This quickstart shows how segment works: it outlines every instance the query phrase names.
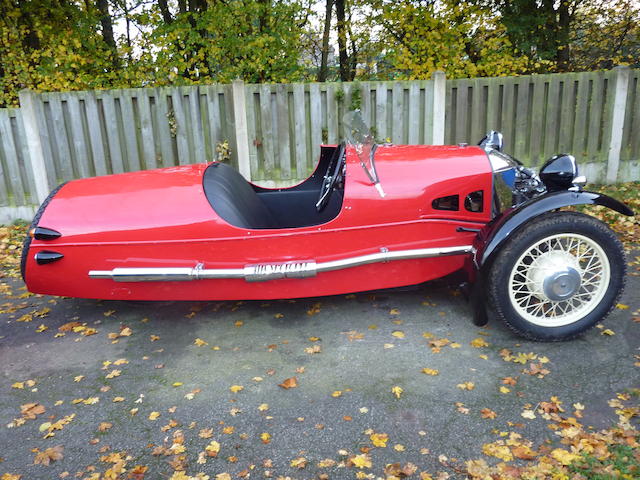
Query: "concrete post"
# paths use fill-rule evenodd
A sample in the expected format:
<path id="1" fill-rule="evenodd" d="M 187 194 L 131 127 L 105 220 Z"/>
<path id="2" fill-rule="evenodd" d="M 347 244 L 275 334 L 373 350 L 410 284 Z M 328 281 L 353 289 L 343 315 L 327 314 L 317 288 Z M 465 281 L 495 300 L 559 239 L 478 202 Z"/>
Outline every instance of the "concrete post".
<path id="1" fill-rule="evenodd" d="M 630 68 L 626 66 L 619 66 L 614 69 L 615 73 L 615 82 L 613 88 L 614 99 L 610 125 L 610 138 L 607 161 L 607 168 L 606 179 L 607 183 L 615 183 L 617 180 L 620 162 L 620 157 L 622 146 L 622 140 L 626 108 L 626 104 L 630 74 Z"/>
<path id="2" fill-rule="evenodd" d="M 39 203 L 43 202 L 49 194 L 50 188 L 48 182 L 43 150 L 41 140 L 37 118 L 38 113 L 36 104 L 39 100 L 34 92 L 26 89 L 19 92 L 19 98 L 21 111 L 29 154 L 29 165 L 32 170 L 36 190 L 35 194 Z"/>
<path id="3" fill-rule="evenodd" d="M 241 80 L 234 80 L 232 86 L 232 95 L 234 115 L 237 154 L 239 171 L 247 180 L 251 180 L 251 173 L 249 151 L 249 142 L 247 126 L 246 104 L 244 82 Z"/>
<path id="4" fill-rule="evenodd" d="M 432 80 L 434 81 L 433 110 L 433 120 L 432 143 L 434 145 L 443 145 L 445 137 L 445 117 L 446 95 L 446 76 L 444 72 L 440 71 L 435 71 L 432 76 Z"/>

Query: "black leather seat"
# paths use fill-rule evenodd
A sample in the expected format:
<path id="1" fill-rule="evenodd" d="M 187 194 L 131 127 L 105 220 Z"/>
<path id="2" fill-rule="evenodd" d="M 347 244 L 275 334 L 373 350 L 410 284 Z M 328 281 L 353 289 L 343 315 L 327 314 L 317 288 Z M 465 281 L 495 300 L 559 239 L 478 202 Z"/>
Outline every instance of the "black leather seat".
<path id="1" fill-rule="evenodd" d="M 251 229 L 278 228 L 278 223 L 275 217 L 240 173 L 230 166 L 222 163 L 213 163 L 205 171 L 203 181 L 204 192 L 209 202 L 217 214 L 227 222 L 237 227 Z"/>

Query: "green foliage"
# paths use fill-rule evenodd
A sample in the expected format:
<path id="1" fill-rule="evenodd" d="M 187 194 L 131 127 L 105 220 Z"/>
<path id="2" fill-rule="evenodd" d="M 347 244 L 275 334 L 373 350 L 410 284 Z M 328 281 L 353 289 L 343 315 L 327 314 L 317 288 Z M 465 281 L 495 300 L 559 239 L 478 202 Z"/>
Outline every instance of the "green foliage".
<path id="1" fill-rule="evenodd" d="M 326 8 L 314 8 L 304 0 L 146 0 L 0 0 L 0 107 L 17 105 L 18 91 L 25 88 L 43 91 L 224 83 L 240 78 L 247 82 L 287 82 L 315 80 Z M 444 70 L 448 77 L 500 76 L 536 72 L 607 69 L 619 64 L 640 65 L 640 4 L 633 0 L 445 0 L 346 0 L 342 57 L 348 72 L 358 80 L 423 79 L 436 70 Z M 327 69 L 330 79 L 338 79 L 338 58 L 333 58 Z M 335 43 L 336 19 L 334 2 L 331 37 Z M 355 90 L 351 103 L 359 102 Z"/>
<path id="2" fill-rule="evenodd" d="M 519 74 L 527 70 L 527 60 L 517 55 L 506 36 L 504 27 L 496 21 L 496 17 L 489 10 L 465 1 L 459 2 L 447 0 L 440 3 L 421 3 L 408 0 L 384 2 L 378 6 L 380 24 L 384 26 L 385 44 L 389 45 L 388 61 L 391 70 L 396 71 L 399 78 L 410 79 L 429 78 L 431 73 L 437 70 L 443 70 L 450 77 L 495 76 Z"/>
<path id="3" fill-rule="evenodd" d="M 616 445 L 609 447 L 608 456 L 600 455 L 586 454 L 569 466 L 569 471 L 575 475 L 580 475 L 591 480 L 608 480 L 613 478 L 632 479 L 640 477 L 640 455 L 635 447 L 624 445 Z"/>
<path id="4" fill-rule="evenodd" d="M 297 42 L 301 34 L 298 24 L 305 11 L 298 2 L 263 2 L 251 0 L 233 0 L 226 3 L 212 3 L 204 12 L 179 14 L 170 24 L 162 24 L 158 15 L 151 15 L 149 26 L 153 29 L 150 40 L 152 48 L 158 50 L 155 60 L 155 84 L 163 84 L 206 82 L 227 83 L 239 78 L 251 83 L 268 82 L 290 82 L 302 79 Z"/>

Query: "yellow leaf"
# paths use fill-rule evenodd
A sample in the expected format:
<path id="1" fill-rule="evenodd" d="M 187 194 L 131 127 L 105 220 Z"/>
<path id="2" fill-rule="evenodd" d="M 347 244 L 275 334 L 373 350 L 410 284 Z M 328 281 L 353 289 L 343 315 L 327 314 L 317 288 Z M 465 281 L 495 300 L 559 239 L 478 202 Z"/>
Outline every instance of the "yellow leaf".
<path id="1" fill-rule="evenodd" d="M 400 314 L 399 309 L 395 308 L 394 308 L 389 311 L 390 316 L 391 315 L 398 315 Z"/>
<path id="2" fill-rule="evenodd" d="M 332 397 L 336 398 L 341 396 L 342 395 L 342 391 L 336 390 L 338 391 L 334 391 L 331 395 L 332 395 Z"/>
<path id="3" fill-rule="evenodd" d="M 205 341 L 199 338 L 197 338 L 194 340 L 194 344 L 197 346 L 205 346 L 209 344 Z"/>
<path id="4" fill-rule="evenodd" d="M 299 457 L 294 459 L 290 461 L 290 466 L 296 468 L 301 469 L 305 468 L 305 467 L 307 463 L 307 459 L 303 457 Z"/>
<path id="5" fill-rule="evenodd" d="M 238 385 L 234 385 L 229 388 L 229 389 L 231 392 L 236 393 L 243 390 L 245 388 L 242 386 Z"/>
<path id="6" fill-rule="evenodd" d="M 183 385 L 183 383 L 181 382 L 175 382 L 171 385 L 174 387 L 179 387 Z"/>
<path id="7" fill-rule="evenodd" d="M 154 411 L 150 413 L 148 419 L 151 420 L 155 420 L 159 418 L 160 414 L 159 412 L 155 411 Z"/>
<path id="8" fill-rule="evenodd" d="M 602 335 L 606 335 L 611 336 L 615 335 L 615 332 L 610 329 L 606 329 L 601 332 Z"/>
<path id="9" fill-rule="evenodd" d="M 366 454 L 361 454 L 359 455 L 355 455 L 351 460 L 351 461 L 355 467 L 360 468 L 370 468 L 372 467 L 372 463 L 370 457 Z"/>
<path id="10" fill-rule="evenodd" d="M 261 441 L 265 444 L 266 444 L 270 443 L 271 439 L 271 435 L 269 433 L 265 432 L 264 432 L 260 435 Z"/>
<path id="11" fill-rule="evenodd" d="M 398 386 L 394 386 L 393 388 L 392 386 L 391 392 L 399 399 L 402 393 L 403 393 L 403 389 L 402 388 Z"/>
<path id="12" fill-rule="evenodd" d="M 571 453 L 566 450 L 560 448 L 556 448 L 551 452 L 551 456 L 562 464 L 567 466 L 580 457 L 579 455 Z"/>
<path id="13" fill-rule="evenodd" d="M 405 338 L 405 333 L 402 331 L 393 331 L 391 335 L 397 338 Z"/>
<path id="14" fill-rule="evenodd" d="M 265 411 L 269 409 L 269 405 L 266 403 L 262 403 L 264 404 L 259 405 L 258 410 L 261 411 Z"/>
<path id="15" fill-rule="evenodd" d="M 374 433 L 370 435 L 370 439 L 375 447 L 385 447 L 387 446 L 388 436 L 386 433 Z"/>
<path id="16" fill-rule="evenodd" d="M 17 389 L 24 389 L 24 382 L 17 382 L 13 384 L 12 383 L 12 388 Z"/>
<path id="17" fill-rule="evenodd" d="M 484 339 L 479 337 L 475 339 L 470 342 L 471 346 L 472 346 L 476 348 L 488 347 L 489 345 Z"/>
<path id="18" fill-rule="evenodd" d="M 422 371 L 422 373 L 433 376 L 439 375 L 439 370 L 435 369 L 427 368 L 423 368 Z"/>
<path id="19" fill-rule="evenodd" d="M 465 383 L 458 384 L 457 387 L 458 388 L 462 390 L 472 390 L 475 388 L 475 384 L 472 382 L 463 382 Z"/>
<path id="20" fill-rule="evenodd" d="M 506 394 L 510 393 L 511 390 L 507 387 L 505 386 L 500 386 L 499 391 L 504 394 Z"/>
<path id="21" fill-rule="evenodd" d="M 118 396 L 113 398 L 112 402 L 115 403 L 123 402 L 126 399 L 123 397 Z"/>
<path id="22" fill-rule="evenodd" d="M 513 460 L 513 456 L 508 446 L 497 444 L 499 443 L 488 443 L 483 445 L 482 450 L 485 455 L 492 456 L 500 459 L 507 462 Z"/>
<path id="23" fill-rule="evenodd" d="M 397 444 L 393 446 L 394 450 L 395 450 L 400 452 L 405 451 L 405 447 L 401 444 Z"/>
<path id="24" fill-rule="evenodd" d="M 629 309 L 629 305 L 618 303 L 616 306 L 617 309 L 625 310 Z"/>
<path id="25" fill-rule="evenodd" d="M 205 448 L 206 454 L 210 457 L 216 457 L 220 450 L 220 445 L 218 441 L 212 440 Z"/>

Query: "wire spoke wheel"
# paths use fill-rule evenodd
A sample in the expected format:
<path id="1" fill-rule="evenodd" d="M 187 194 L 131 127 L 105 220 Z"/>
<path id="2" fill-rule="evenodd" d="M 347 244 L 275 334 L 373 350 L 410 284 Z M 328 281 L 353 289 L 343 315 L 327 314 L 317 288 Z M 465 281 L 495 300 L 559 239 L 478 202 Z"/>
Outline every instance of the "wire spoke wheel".
<path id="1" fill-rule="evenodd" d="M 488 273 L 487 286 L 488 299 L 498 316 L 509 328 L 531 340 L 559 341 L 574 338 L 604 319 L 614 307 L 624 288 L 626 269 L 625 253 L 621 242 L 605 223 L 579 212 L 555 211 L 540 216 L 524 226 L 506 242 L 497 255 Z"/>
<path id="2" fill-rule="evenodd" d="M 557 327 L 567 325 L 577 321 L 589 314 L 600 302 L 604 296 L 610 281 L 610 265 L 606 254 L 600 245 L 588 237 L 574 233 L 563 233 L 546 237 L 527 248 L 514 264 L 509 280 L 509 297 L 513 307 L 520 316 L 534 324 L 547 327 Z"/>

